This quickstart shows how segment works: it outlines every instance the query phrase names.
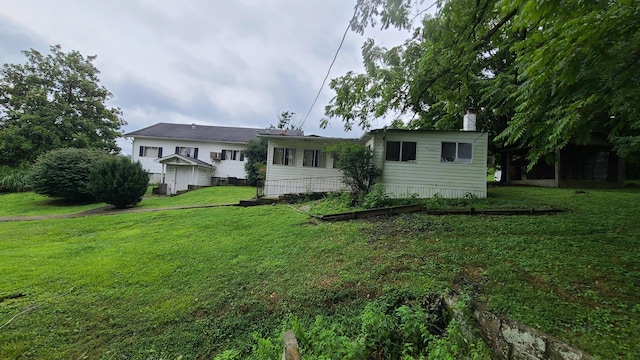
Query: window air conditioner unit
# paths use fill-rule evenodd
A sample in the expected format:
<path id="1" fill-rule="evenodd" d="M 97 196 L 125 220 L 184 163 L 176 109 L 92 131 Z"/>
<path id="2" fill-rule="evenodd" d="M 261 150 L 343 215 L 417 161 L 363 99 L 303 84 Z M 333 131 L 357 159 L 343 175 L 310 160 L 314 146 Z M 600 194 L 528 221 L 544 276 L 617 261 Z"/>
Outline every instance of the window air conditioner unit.
<path id="1" fill-rule="evenodd" d="M 210 154 L 210 158 L 212 161 L 215 160 L 221 160 L 221 153 L 219 152 L 211 152 Z"/>

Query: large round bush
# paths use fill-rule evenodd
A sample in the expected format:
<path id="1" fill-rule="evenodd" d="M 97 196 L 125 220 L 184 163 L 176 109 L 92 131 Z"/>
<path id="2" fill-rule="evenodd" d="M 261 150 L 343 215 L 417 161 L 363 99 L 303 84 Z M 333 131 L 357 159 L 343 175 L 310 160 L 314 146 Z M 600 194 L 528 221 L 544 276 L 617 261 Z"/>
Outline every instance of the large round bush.
<path id="1" fill-rule="evenodd" d="M 140 202 L 147 189 L 149 180 L 148 173 L 144 170 L 139 162 L 133 163 L 127 158 L 121 157 L 114 157 L 103 161 L 94 168 L 91 172 L 89 182 L 89 189 L 92 194 L 97 200 L 111 204 L 118 208 L 122 208 L 134 206 Z"/>
<path id="2" fill-rule="evenodd" d="M 51 197 L 67 199 L 73 201 L 94 201 L 95 199 L 88 189 L 88 182 L 91 169 L 96 166 L 105 159 L 111 156 L 101 150 L 74 148 L 60 148 L 49 152 L 39 157 L 32 167 L 29 177 L 34 192 L 43 195 Z"/>

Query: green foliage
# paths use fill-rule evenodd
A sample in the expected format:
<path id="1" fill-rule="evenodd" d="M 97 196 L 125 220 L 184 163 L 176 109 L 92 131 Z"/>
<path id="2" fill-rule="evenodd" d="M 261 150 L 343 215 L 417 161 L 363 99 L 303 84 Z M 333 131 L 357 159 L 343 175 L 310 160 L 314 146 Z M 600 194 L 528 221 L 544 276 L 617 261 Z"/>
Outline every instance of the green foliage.
<path id="1" fill-rule="evenodd" d="M 278 125 L 271 125 L 270 128 L 280 129 L 287 130 L 302 130 L 300 123 L 295 123 L 293 118 L 296 113 L 291 111 L 282 111 L 278 116 Z"/>
<path id="2" fill-rule="evenodd" d="M 95 167 L 103 160 L 111 156 L 100 150 L 90 149 L 61 148 L 49 152 L 39 157 L 34 164 L 29 175 L 29 180 L 35 193 L 50 197 L 67 199 L 73 201 L 94 201 L 95 199 L 89 190 L 89 178 L 91 170 Z"/>
<path id="3" fill-rule="evenodd" d="M 264 180 L 265 176 L 264 171 L 265 165 L 267 161 L 268 143 L 268 139 L 259 136 L 258 138 L 249 140 L 243 154 L 247 160 L 244 166 L 247 177 L 247 184 L 251 186 L 256 186 L 258 180 Z"/>
<path id="4" fill-rule="evenodd" d="M 144 170 L 139 162 L 132 163 L 130 159 L 125 157 L 113 157 L 102 161 L 91 170 L 88 183 L 88 190 L 94 197 L 98 201 L 113 205 L 117 208 L 123 208 L 137 205 L 142 199 L 147 190 L 149 180 L 148 173 Z"/>
<path id="5" fill-rule="evenodd" d="M 29 169 L 25 167 L 21 167 L 13 168 L 6 166 L 0 166 L 0 192 L 23 192 L 31 190 L 28 177 Z"/>
<path id="6" fill-rule="evenodd" d="M 32 163 L 40 155 L 54 149 L 67 147 L 100 149 L 115 153 L 119 151 L 114 139 L 122 134 L 120 129 L 125 123 L 118 108 L 108 108 L 105 104 L 113 95 L 105 88 L 99 84 L 98 71 L 93 64 L 95 56 L 84 57 L 77 51 L 64 53 L 59 45 L 49 47 L 52 54 L 46 56 L 33 49 L 22 52 L 27 58 L 26 64 L 5 64 L 0 71 L 0 154 L 1 164 L 15 166 L 24 163 Z"/>
<path id="7" fill-rule="evenodd" d="M 427 4 L 416 0 L 359 0 L 352 30 L 362 33 L 366 27 L 380 23 L 382 28 L 393 27 L 413 30 L 404 44 L 387 49 L 368 39 L 361 48 L 365 71 L 362 75 L 350 72 L 329 82 L 336 95 L 325 109 L 326 116 L 340 118 L 346 130 L 356 126 L 366 130 L 373 119 L 388 115 L 407 118 L 409 128 L 454 130 L 460 128 L 464 112 L 471 107 L 478 110 L 478 128 L 490 132 L 495 150 L 511 145 L 530 147 L 528 158 L 533 162 L 572 142 L 584 145 L 594 133 L 605 133 L 611 141 L 640 135 L 640 112 L 637 107 L 640 78 L 640 22 L 640 6 L 634 1 L 575 2 L 570 4 L 546 0 L 483 0 L 472 2 L 462 0 L 438 1 L 435 16 L 424 11 Z M 622 140 L 616 148 L 623 157 L 628 152 L 630 141 Z M 630 148 L 637 153 L 637 144 Z"/>
<path id="8" fill-rule="evenodd" d="M 326 147 L 325 152 L 332 154 L 333 157 L 338 159 L 338 168 L 343 172 L 343 182 L 350 188 L 353 195 L 359 199 L 362 200 L 369 191 L 374 182 L 380 175 L 381 171 L 373 162 L 373 153 L 369 148 L 361 144 L 345 142 Z"/>
<path id="9" fill-rule="evenodd" d="M 238 360 L 242 359 L 240 352 L 236 350 L 226 350 L 212 359 L 217 360 Z"/>
<path id="10" fill-rule="evenodd" d="M 298 317 L 292 316 L 285 322 L 283 328 L 292 330 L 298 341 L 302 357 L 308 359 L 415 359 L 419 358 L 456 359 L 491 359 L 489 351 L 481 341 L 477 344 L 468 345 L 455 321 L 448 322 L 443 316 L 443 309 L 439 306 L 422 306 L 418 301 L 405 299 L 403 305 L 391 305 L 384 299 L 367 303 L 358 320 L 360 327 L 355 331 L 351 331 L 338 321 L 329 321 L 325 317 L 317 316 L 312 324 L 305 326 Z M 267 339 L 256 337 L 257 344 L 254 348 L 254 352 L 250 358 L 261 359 L 274 359 L 282 352 L 282 347 L 273 344 L 281 343 L 281 339 Z"/>
<path id="11" fill-rule="evenodd" d="M 474 298 L 486 304 L 492 312 L 510 317 L 534 327 L 602 359 L 639 359 L 640 347 L 636 337 L 640 329 L 637 249 L 640 245 L 640 193 L 639 189 L 592 190 L 499 187 L 489 188 L 488 199 L 476 199 L 475 208 L 525 208 L 558 207 L 570 210 L 553 216 L 436 216 L 420 213 L 336 223 L 317 222 L 285 205 L 246 207 L 232 206 L 146 212 L 124 212 L 116 216 L 95 216 L 0 223 L 0 298 L 20 293 L 25 296 L 1 301 L 0 324 L 4 324 L 34 304 L 38 307 L 18 316 L 0 331 L 0 358 L 158 358 L 171 359 L 212 358 L 226 349 L 235 349 L 243 360 L 251 358 L 254 333 L 271 340 L 279 359 L 282 353 L 282 321 L 290 314 L 297 316 L 304 329 L 309 329 L 320 315 L 327 330 L 337 323 L 336 333 L 353 343 L 362 328 L 361 316 L 367 303 L 383 298 L 392 314 L 402 305 L 413 306 L 401 299 L 423 298 L 428 293 L 441 293 L 458 284 L 472 289 Z M 175 197 L 153 197 L 153 207 L 226 202 L 245 198 L 253 193 L 250 187 L 210 187 Z M 63 213 L 61 203 L 30 193 L 0 194 L 1 216 L 14 216 L 27 210 L 29 214 Z M 85 210 L 76 204 L 66 212 Z M 146 198 L 139 207 L 148 206 Z"/>
<path id="12" fill-rule="evenodd" d="M 379 208 L 384 207 L 389 205 L 391 199 L 385 188 L 383 184 L 379 183 L 375 183 L 371 191 L 365 195 L 364 200 L 362 206 L 367 209 Z"/>

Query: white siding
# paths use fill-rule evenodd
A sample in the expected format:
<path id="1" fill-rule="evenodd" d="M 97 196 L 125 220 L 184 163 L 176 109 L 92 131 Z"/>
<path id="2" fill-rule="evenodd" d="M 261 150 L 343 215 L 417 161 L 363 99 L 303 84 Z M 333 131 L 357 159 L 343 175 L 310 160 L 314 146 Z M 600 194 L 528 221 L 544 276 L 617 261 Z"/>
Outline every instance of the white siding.
<path id="1" fill-rule="evenodd" d="M 267 171 L 265 185 L 265 196 L 274 196 L 292 193 L 321 192 L 340 191 L 344 189 L 341 171 L 333 168 L 333 160 L 331 156 L 327 154 L 326 164 L 326 168 L 303 167 L 303 155 L 305 149 L 312 150 L 321 150 L 328 144 L 319 142 L 308 142 L 292 139 L 269 139 L 267 162 Z M 295 153 L 294 166 L 273 164 L 273 152 L 275 147 L 282 148 L 291 148 L 295 149 Z"/>
<path id="2" fill-rule="evenodd" d="M 383 173 L 380 180 L 391 195 L 395 197 L 404 197 L 416 194 L 422 198 L 432 197 L 437 194 L 447 198 L 460 198 L 469 194 L 479 197 L 486 197 L 486 165 L 488 138 L 486 133 L 477 132 L 419 131 L 390 131 L 374 133 L 364 144 L 372 149 L 374 156 L 374 163 L 382 169 Z M 270 196 L 288 193 L 302 193 L 312 191 L 338 191 L 346 188 L 341 180 L 342 172 L 332 168 L 332 160 L 328 156 L 326 168 L 302 167 L 304 149 L 321 149 L 326 145 L 315 139 L 307 141 L 296 139 L 269 139 L 267 175 L 264 194 Z M 385 161 L 385 141 L 407 141 L 416 142 L 416 160 L 411 162 L 393 161 Z M 441 157 L 442 142 L 472 143 L 472 161 L 468 163 L 442 162 Z M 273 147 L 290 148 L 296 149 L 295 166 L 273 165 Z"/>
<path id="3" fill-rule="evenodd" d="M 419 132 L 411 133 L 386 133 L 383 140 L 383 134 L 377 134 L 375 144 L 375 157 L 384 171 L 381 180 L 388 192 L 397 197 L 404 197 L 415 193 L 420 197 L 432 197 L 436 194 L 448 198 L 459 198 L 469 194 L 481 197 L 486 197 L 486 174 L 487 134 L 478 132 Z M 388 161 L 384 160 L 385 141 L 415 141 L 417 145 L 416 162 Z M 442 142 L 456 142 L 471 143 L 473 147 L 472 163 L 441 162 L 441 150 Z"/>
<path id="4" fill-rule="evenodd" d="M 202 142 L 174 139 L 166 139 L 142 138 L 138 137 L 133 140 L 132 159 L 133 162 L 139 161 L 145 170 L 149 172 L 152 178 L 159 178 L 162 173 L 162 166 L 159 162 L 155 161 L 158 158 L 144 157 L 139 156 L 140 146 L 153 147 L 163 147 L 163 157 L 174 154 L 176 147 L 189 147 L 198 148 L 198 159 L 207 163 L 213 164 L 215 168 L 212 176 L 219 177 L 235 177 L 241 179 L 247 178 L 244 168 L 246 161 L 232 160 L 210 160 L 210 152 L 222 152 L 222 150 L 235 150 L 242 151 L 247 147 L 243 144 L 239 144 L 218 142 Z"/>

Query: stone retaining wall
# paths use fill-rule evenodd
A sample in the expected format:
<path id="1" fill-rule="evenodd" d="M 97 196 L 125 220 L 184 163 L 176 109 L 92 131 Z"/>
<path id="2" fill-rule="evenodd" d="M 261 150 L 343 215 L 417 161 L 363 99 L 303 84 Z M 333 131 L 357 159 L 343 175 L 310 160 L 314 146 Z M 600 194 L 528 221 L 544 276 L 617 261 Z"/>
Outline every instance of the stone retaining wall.
<path id="1" fill-rule="evenodd" d="M 536 359 L 545 360 L 589 360 L 593 358 L 579 349 L 572 347 L 549 335 L 505 317 L 500 317 L 488 311 L 482 304 L 475 303 L 471 306 L 476 324 L 470 324 L 463 311 L 453 306 L 460 300 L 458 296 L 446 296 L 445 301 L 460 325 L 467 330 L 462 332 L 468 337 L 476 338 L 480 336 L 491 349 L 495 358 L 501 360 L 532 360 Z"/>

